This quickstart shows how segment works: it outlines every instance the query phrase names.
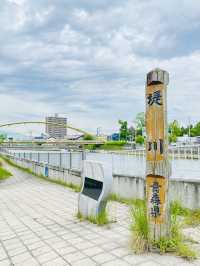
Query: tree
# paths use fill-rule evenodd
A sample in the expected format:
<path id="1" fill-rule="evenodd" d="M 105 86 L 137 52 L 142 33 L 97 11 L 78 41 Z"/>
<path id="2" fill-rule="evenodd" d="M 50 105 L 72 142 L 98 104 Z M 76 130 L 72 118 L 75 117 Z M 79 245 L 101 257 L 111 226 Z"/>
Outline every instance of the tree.
<path id="1" fill-rule="evenodd" d="M 175 143 L 177 141 L 177 137 L 174 135 L 170 134 L 169 137 L 169 143 Z"/>
<path id="2" fill-rule="evenodd" d="M 94 140 L 94 137 L 93 136 L 89 134 L 85 134 L 83 138 L 85 140 Z"/>
<path id="3" fill-rule="evenodd" d="M 144 144 L 144 137 L 140 135 L 139 135 L 137 136 L 136 137 L 136 143 L 141 145 Z"/>
<path id="4" fill-rule="evenodd" d="M 7 137 L 7 135 L 5 134 L 0 134 L 0 143 L 2 143 Z"/>
<path id="5" fill-rule="evenodd" d="M 134 127 L 132 126 L 128 128 L 128 139 L 131 141 L 135 139 L 135 135 L 136 131 Z"/>
<path id="6" fill-rule="evenodd" d="M 170 134 L 177 136 L 181 136 L 181 129 L 179 124 L 177 120 L 175 120 L 169 124 L 169 130 Z"/>
<path id="7" fill-rule="evenodd" d="M 118 122 L 120 125 L 120 131 L 119 129 L 120 133 L 120 140 L 127 140 L 128 134 L 128 122 L 124 120 L 123 122 L 123 120 L 119 120 Z"/>
<path id="8" fill-rule="evenodd" d="M 175 142 L 177 141 L 177 137 L 180 136 L 182 136 L 182 131 L 179 124 L 177 120 L 175 120 L 169 124 L 169 131 L 170 135 L 169 136 L 169 140 L 170 144 L 171 142 Z"/>
<path id="9" fill-rule="evenodd" d="M 196 123 L 193 127 L 189 127 L 191 128 L 191 136 L 200 136 L 200 122 Z"/>
<path id="10" fill-rule="evenodd" d="M 145 127 L 145 116 L 144 112 L 141 112 L 136 115 L 136 120 L 135 118 L 136 125 L 138 129 L 141 128 Z"/>
<path id="11" fill-rule="evenodd" d="M 143 129 L 145 126 L 145 113 L 143 112 L 141 112 L 137 114 L 135 119 L 136 127 L 136 134 L 139 135 L 143 135 Z"/>

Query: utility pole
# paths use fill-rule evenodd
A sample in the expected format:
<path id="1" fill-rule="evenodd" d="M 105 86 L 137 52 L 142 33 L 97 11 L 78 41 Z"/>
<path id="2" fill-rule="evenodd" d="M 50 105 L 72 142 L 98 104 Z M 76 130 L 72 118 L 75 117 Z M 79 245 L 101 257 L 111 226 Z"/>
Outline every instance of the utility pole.
<path id="1" fill-rule="evenodd" d="M 189 135 L 189 141 L 191 145 L 191 130 L 190 125 L 191 127 L 191 123 L 190 116 L 188 120 L 189 122 L 189 133 L 188 131 Z"/>
<path id="2" fill-rule="evenodd" d="M 171 173 L 171 168 L 168 159 L 168 137 L 167 114 L 167 87 L 169 80 L 169 73 L 160 69 L 155 69 L 147 74 L 146 91 L 146 167 L 146 185 L 147 207 L 148 223 L 149 221 L 151 239 L 157 240 L 162 237 L 166 237 L 169 233 L 169 215 L 168 192 L 168 179 Z"/>

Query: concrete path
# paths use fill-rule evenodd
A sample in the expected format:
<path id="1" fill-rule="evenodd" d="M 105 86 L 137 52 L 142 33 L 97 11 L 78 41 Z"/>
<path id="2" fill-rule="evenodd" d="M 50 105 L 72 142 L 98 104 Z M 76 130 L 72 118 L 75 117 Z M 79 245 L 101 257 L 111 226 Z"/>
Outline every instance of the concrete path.
<path id="1" fill-rule="evenodd" d="M 116 203 L 109 203 L 108 209 L 112 217 L 117 219 L 117 223 L 113 223 L 110 227 L 99 227 L 86 221 L 81 222 L 74 216 L 77 212 L 77 202 L 78 194 L 69 189 L 36 178 L 10 166 L 5 166 L 13 173 L 13 177 L 1 183 L 0 184 L 0 266 L 13 265 L 27 266 L 38 265 L 49 265 L 56 266 L 65 265 L 84 266 L 97 265 L 124 266 L 129 265 L 152 266 L 157 266 L 161 265 L 174 266 L 200 265 L 200 259 L 190 263 L 180 258 L 168 255 L 149 254 L 143 255 L 135 255 L 129 249 L 129 239 L 130 235 L 129 228 L 129 216 L 128 207 L 124 205 Z M 194 233 L 190 229 L 189 233 Z"/>

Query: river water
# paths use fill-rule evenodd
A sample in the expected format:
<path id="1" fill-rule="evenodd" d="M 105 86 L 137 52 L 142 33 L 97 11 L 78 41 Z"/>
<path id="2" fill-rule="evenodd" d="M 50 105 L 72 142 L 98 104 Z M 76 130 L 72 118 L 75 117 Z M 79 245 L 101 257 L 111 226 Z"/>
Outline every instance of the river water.
<path id="1" fill-rule="evenodd" d="M 91 160 L 101 162 L 104 167 L 106 175 L 116 174 L 143 177 L 145 176 L 145 157 L 141 155 L 141 156 L 132 155 L 128 154 L 122 154 L 103 152 L 99 153 L 91 152 L 86 152 L 85 157 L 87 160 Z M 82 166 L 82 161 L 83 155 L 79 152 L 73 152 L 71 156 L 69 152 L 63 151 L 59 152 L 51 151 L 49 153 L 42 151 L 37 151 L 14 150 L 9 151 L 13 153 L 18 157 L 30 159 L 36 161 L 45 163 L 49 162 L 50 165 L 61 166 L 64 168 L 71 168 L 75 169 L 80 170 Z M 172 174 L 171 178 L 194 179 L 200 179 L 200 160 L 196 159 L 187 159 L 175 158 L 171 159 L 172 169 Z"/>

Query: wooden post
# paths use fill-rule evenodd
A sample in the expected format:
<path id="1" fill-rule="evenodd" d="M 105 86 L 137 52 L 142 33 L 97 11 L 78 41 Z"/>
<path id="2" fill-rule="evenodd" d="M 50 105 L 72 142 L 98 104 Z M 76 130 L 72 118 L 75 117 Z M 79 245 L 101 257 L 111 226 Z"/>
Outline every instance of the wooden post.
<path id="1" fill-rule="evenodd" d="M 152 239 L 157 240 L 169 234 L 169 216 L 168 193 L 168 179 L 171 173 L 171 168 L 168 159 L 168 137 L 167 114 L 167 87 L 169 80 L 169 73 L 160 69 L 155 69 L 147 74 L 146 93 L 146 180 L 147 212 L 150 229 L 150 235 Z"/>

